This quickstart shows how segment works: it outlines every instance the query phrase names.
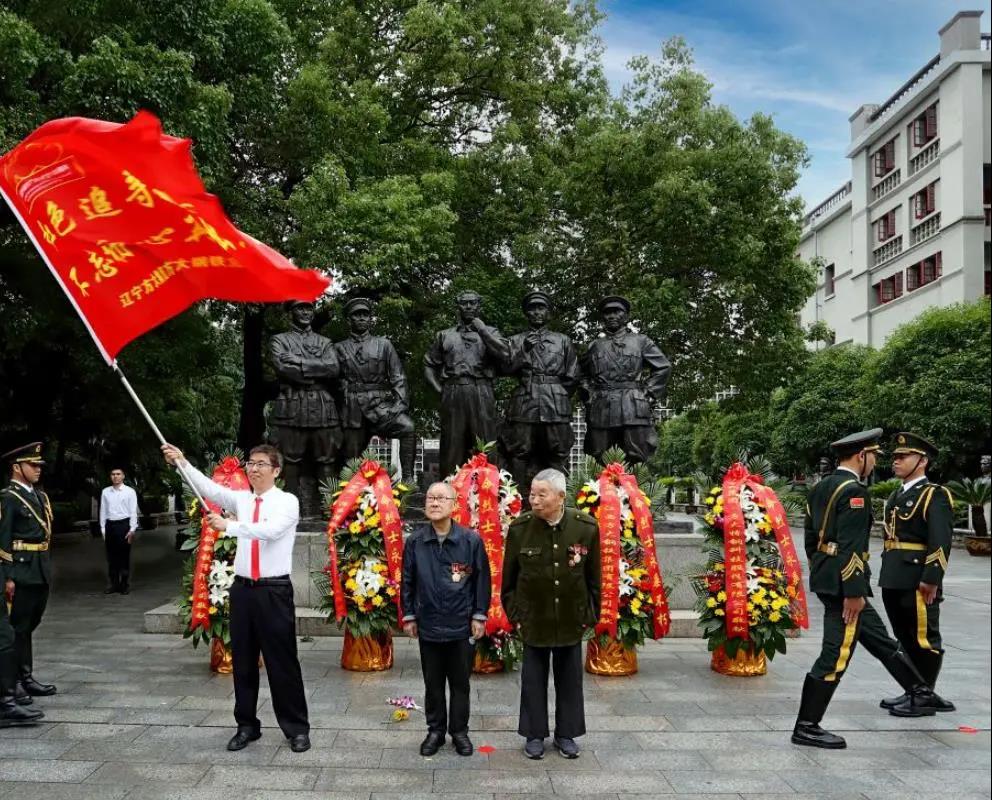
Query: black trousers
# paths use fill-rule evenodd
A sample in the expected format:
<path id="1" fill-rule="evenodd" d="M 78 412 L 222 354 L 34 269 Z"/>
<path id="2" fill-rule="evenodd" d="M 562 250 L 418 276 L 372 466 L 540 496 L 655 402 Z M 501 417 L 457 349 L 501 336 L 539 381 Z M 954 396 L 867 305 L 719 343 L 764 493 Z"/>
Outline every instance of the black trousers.
<path id="1" fill-rule="evenodd" d="M 931 687 L 935 684 L 940 668 L 943 652 L 940 630 L 940 606 L 943 601 L 943 592 L 939 590 L 934 603 L 928 606 L 916 588 L 907 590 L 882 589 L 883 603 L 893 632 L 924 679 Z"/>
<path id="2" fill-rule="evenodd" d="M 0 597 L 0 695 L 6 695 L 14 690 L 18 675 L 18 662 L 15 644 L 15 633 L 8 616 L 7 604 Z"/>
<path id="3" fill-rule="evenodd" d="M 10 612 L 10 623 L 15 633 L 15 645 L 19 676 L 24 677 L 32 676 L 33 668 L 33 652 L 32 639 L 33 633 L 40 623 L 47 605 L 50 588 L 48 584 L 17 584 Z"/>
<path id="4" fill-rule="evenodd" d="M 119 520 L 108 520 L 105 524 L 105 547 L 108 566 L 108 574 L 110 587 L 118 590 L 127 588 L 129 584 L 131 550 L 131 546 L 126 537 L 130 529 L 130 519 L 121 519 Z"/>
<path id="5" fill-rule="evenodd" d="M 477 440 L 488 442 L 497 440 L 497 423 L 494 390 L 491 381 L 481 379 L 477 382 L 465 383 L 449 382 L 444 384 L 441 397 L 440 414 L 440 432 L 439 458 L 440 476 L 450 475 L 470 456 Z"/>
<path id="6" fill-rule="evenodd" d="M 580 642 L 573 645 L 558 647 L 536 647 L 525 644 L 521 672 L 521 694 L 518 733 L 528 739 L 534 738 L 543 739 L 549 735 L 548 704 L 548 688 L 549 668 L 553 673 L 555 692 L 555 737 L 573 739 L 586 733 L 584 712 L 582 646 Z"/>
<path id="7" fill-rule="evenodd" d="M 287 738 L 309 732 L 308 713 L 301 668 L 298 657 L 295 629 L 295 611 L 292 583 L 287 579 L 278 583 L 251 585 L 236 580 L 230 590 L 230 623 L 235 702 L 234 715 L 239 729 L 258 731 L 260 727 L 257 711 L 259 683 L 259 654 L 263 657 L 270 687 L 273 709 L 279 726 Z"/>
<path id="8" fill-rule="evenodd" d="M 422 637 L 419 642 L 422 669 L 425 686 L 425 714 L 428 728 L 431 732 L 456 734 L 467 733 L 470 713 L 470 676 L 476 647 L 466 639 L 442 642 L 425 641 Z M 446 702 L 446 686 L 450 696 L 450 704 Z"/>
<path id="9" fill-rule="evenodd" d="M 823 640 L 820 654 L 809 673 L 814 677 L 830 682 L 838 682 L 846 671 L 857 645 L 861 644 L 873 656 L 884 663 L 898 650 L 898 644 L 889 634 L 884 623 L 875 608 L 868 602 L 855 621 L 846 625 L 843 620 L 843 597 L 820 594 L 819 598 L 824 606 Z"/>
<path id="10" fill-rule="evenodd" d="M 588 427 L 584 442 L 584 451 L 599 460 L 607 449 L 616 446 L 624 451 L 627 461 L 631 463 L 641 463 L 649 461 L 656 451 L 658 444 L 657 430 L 654 425 L 646 424 L 612 428 Z"/>
<path id="11" fill-rule="evenodd" d="M 529 487 L 531 480 L 543 468 L 553 468 L 568 473 L 568 455 L 575 441 L 570 422 L 550 423 L 529 423 L 517 421 L 506 421 L 500 436 L 500 442 L 509 468 L 519 487 Z"/>

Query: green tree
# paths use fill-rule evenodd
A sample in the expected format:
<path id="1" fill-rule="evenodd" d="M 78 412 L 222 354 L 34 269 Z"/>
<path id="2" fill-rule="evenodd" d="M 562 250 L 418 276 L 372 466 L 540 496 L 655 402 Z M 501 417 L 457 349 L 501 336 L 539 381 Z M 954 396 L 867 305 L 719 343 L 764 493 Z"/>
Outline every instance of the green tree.
<path id="1" fill-rule="evenodd" d="M 687 477 L 696 469 L 692 451 L 694 431 L 694 424 L 689 414 L 682 414 L 669 419 L 659 426 L 659 447 L 652 463 L 655 473 L 666 476 Z"/>
<path id="2" fill-rule="evenodd" d="M 992 320 L 989 297 L 974 302 L 931 309 L 896 330 L 871 362 L 865 376 L 866 391 L 871 391 L 871 406 L 889 432 L 904 430 L 916 432 L 928 437 L 942 449 L 937 466 L 944 474 L 958 475 L 976 471 L 978 457 L 990 449 L 990 410 L 992 406 Z"/>

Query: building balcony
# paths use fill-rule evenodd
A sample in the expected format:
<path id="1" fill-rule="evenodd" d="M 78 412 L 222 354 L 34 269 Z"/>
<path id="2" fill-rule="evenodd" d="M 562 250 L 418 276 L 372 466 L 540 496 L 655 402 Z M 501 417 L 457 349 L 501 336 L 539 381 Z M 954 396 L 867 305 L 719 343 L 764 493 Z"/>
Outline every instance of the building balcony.
<path id="1" fill-rule="evenodd" d="M 938 158 L 940 150 L 940 138 L 934 140 L 930 143 L 916 155 L 910 159 L 909 166 L 909 174 L 914 175 L 928 165 Z"/>
<path id="2" fill-rule="evenodd" d="M 922 221 L 915 227 L 911 229 L 910 239 L 911 245 L 915 245 L 927 240 L 940 232 L 940 212 L 931 215 Z"/>
<path id="3" fill-rule="evenodd" d="M 901 169 L 895 169 L 886 176 L 876 185 L 872 187 L 872 200 L 875 201 L 883 197 L 901 184 Z"/>
<path id="4" fill-rule="evenodd" d="M 831 212 L 850 197 L 852 190 L 852 182 L 848 181 L 838 190 L 804 217 L 804 228 L 808 228 L 813 225 Z"/>
<path id="5" fill-rule="evenodd" d="M 876 267 L 890 260 L 901 253 L 903 248 L 902 236 L 900 235 L 891 238 L 873 251 L 873 267 Z"/>

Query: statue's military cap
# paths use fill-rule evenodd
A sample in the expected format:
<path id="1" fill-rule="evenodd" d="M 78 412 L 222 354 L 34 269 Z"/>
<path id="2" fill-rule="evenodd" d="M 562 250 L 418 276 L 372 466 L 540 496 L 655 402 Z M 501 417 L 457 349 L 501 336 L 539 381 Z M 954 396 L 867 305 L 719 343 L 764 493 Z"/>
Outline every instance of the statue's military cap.
<path id="1" fill-rule="evenodd" d="M 521 304 L 522 309 L 525 310 L 535 303 L 542 303 L 551 308 L 551 301 L 549 295 L 542 291 L 536 290 L 527 293 L 523 298 Z"/>
<path id="2" fill-rule="evenodd" d="M 349 316 L 357 310 L 364 310 L 371 313 L 372 307 L 371 301 L 365 297 L 354 297 L 346 302 L 343 309 L 345 316 Z"/>
<path id="3" fill-rule="evenodd" d="M 617 295 L 610 295 L 601 299 L 598 305 L 598 310 L 601 314 L 605 313 L 607 309 L 614 306 L 621 306 L 626 313 L 630 313 L 631 305 L 627 298 Z"/>

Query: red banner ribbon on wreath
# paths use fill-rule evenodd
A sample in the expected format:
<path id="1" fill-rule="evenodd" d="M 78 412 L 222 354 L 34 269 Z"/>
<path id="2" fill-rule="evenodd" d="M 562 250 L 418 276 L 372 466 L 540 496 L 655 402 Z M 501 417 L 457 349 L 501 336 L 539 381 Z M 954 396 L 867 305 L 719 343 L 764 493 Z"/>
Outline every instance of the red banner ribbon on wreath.
<path id="1" fill-rule="evenodd" d="M 600 499 L 598 520 L 600 537 L 601 573 L 601 584 L 600 617 L 595 629 L 596 634 L 606 634 L 613 638 L 617 637 L 617 624 L 619 609 L 619 564 L 621 552 L 621 505 L 616 486 L 624 473 L 620 463 L 610 463 L 602 472 L 599 479 L 599 491 Z"/>
<path id="2" fill-rule="evenodd" d="M 790 611 L 793 621 L 803 628 L 809 628 L 808 608 L 801 565 L 797 555 L 783 506 L 772 489 L 762 484 L 749 483 L 757 501 L 764 506 L 774 531 L 778 548 L 783 561 L 787 585 L 793 589 L 795 595 L 791 598 Z"/>
<path id="3" fill-rule="evenodd" d="M 670 631 L 670 612 L 659 563 L 657 557 L 652 513 L 647 499 L 633 475 L 625 474 L 621 478 L 621 484 L 628 494 L 637 531 L 644 554 L 644 563 L 651 583 L 650 592 L 654 613 L 654 639 L 662 638 Z"/>
<path id="4" fill-rule="evenodd" d="M 499 506 L 499 493 L 500 477 L 498 467 L 490 463 L 486 454 L 477 453 L 459 471 L 451 483 L 456 495 L 456 506 L 451 518 L 459 524 L 471 528 L 471 511 L 469 507 L 469 499 L 473 484 L 477 487 L 479 504 L 478 509 L 478 532 L 482 540 L 489 561 L 491 582 L 491 599 L 486 622 L 486 634 L 491 635 L 498 632 L 510 632 L 512 627 L 501 601 L 501 591 L 503 560 L 503 540 Z"/>
<path id="5" fill-rule="evenodd" d="M 387 470 L 377 461 L 364 461 L 332 505 L 327 531 L 329 555 L 329 576 L 334 602 L 336 620 L 340 622 L 346 615 L 346 601 L 341 588 L 335 537 L 347 517 L 354 509 L 359 495 L 371 485 L 376 500 L 380 523 L 379 527 L 383 534 L 385 556 L 389 577 L 399 586 L 402 579 L 402 524 L 399 509 L 393 496 L 392 483 Z M 402 621 L 401 593 L 397 591 L 394 599 L 397 609 L 398 624 Z"/>
<path id="6" fill-rule="evenodd" d="M 201 529 L 193 575 L 191 620 L 189 626 L 190 632 L 199 629 L 208 630 L 210 625 L 209 575 L 213 562 L 214 550 L 219 533 L 209 526 L 207 519 L 208 512 L 222 513 L 222 509 L 212 501 L 207 501 L 207 508 L 201 508 Z M 230 489 L 238 491 L 250 489 L 250 484 L 237 458 L 231 456 L 222 460 L 211 476 L 214 481 Z"/>

